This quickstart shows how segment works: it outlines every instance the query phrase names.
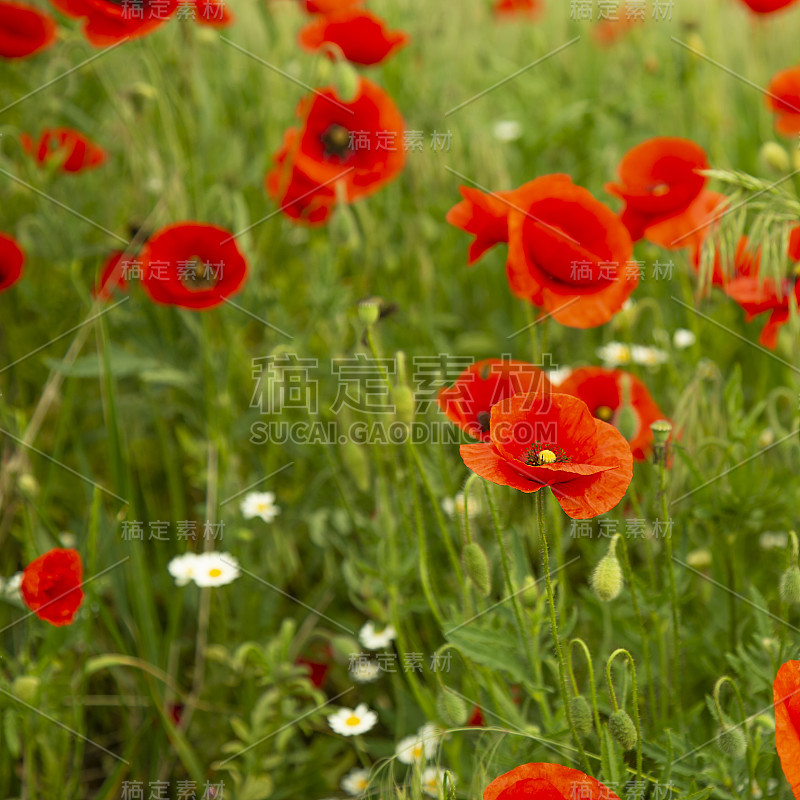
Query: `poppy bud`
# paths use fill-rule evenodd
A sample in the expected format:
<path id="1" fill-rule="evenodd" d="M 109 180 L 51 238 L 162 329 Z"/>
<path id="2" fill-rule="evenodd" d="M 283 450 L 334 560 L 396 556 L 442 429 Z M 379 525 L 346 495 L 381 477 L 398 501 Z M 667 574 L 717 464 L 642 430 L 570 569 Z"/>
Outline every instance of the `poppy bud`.
<path id="1" fill-rule="evenodd" d="M 621 377 L 620 384 L 621 404 L 617 412 L 614 424 L 623 436 L 630 442 L 636 435 L 640 426 L 640 422 L 637 414 L 633 408 L 630 401 L 631 393 L 631 377 L 626 374 Z"/>
<path id="2" fill-rule="evenodd" d="M 34 676 L 19 676 L 13 682 L 11 686 L 11 693 L 17 698 L 26 703 L 31 704 L 35 703 L 40 685 L 40 679 Z"/>
<path id="3" fill-rule="evenodd" d="M 717 743 L 721 752 L 735 759 L 740 759 L 745 755 L 747 748 L 747 741 L 746 736 L 741 726 L 733 727 L 724 722 L 717 739 Z"/>
<path id="4" fill-rule="evenodd" d="M 341 447 L 341 454 L 344 465 L 353 480 L 360 491 L 365 492 L 369 490 L 370 484 L 370 473 L 371 469 L 369 459 L 365 450 L 362 446 L 348 438 Z"/>
<path id="5" fill-rule="evenodd" d="M 536 581 L 531 575 L 527 575 L 524 580 L 521 593 L 523 604 L 529 608 L 534 608 L 539 598 L 539 590 Z"/>
<path id="6" fill-rule="evenodd" d="M 607 553 L 596 566 L 590 577 L 590 585 L 596 596 L 603 602 L 609 602 L 613 600 L 620 594 L 623 584 L 622 568 L 615 552 L 617 538 L 619 534 L 612 539 Z"/>
<path id="7" fill-rule="evenodd" d="M 779 174 L 783 174 L 789 171 L 790 167 L 790 161 L 789 156 L 785 149 L 779 144 L 775 142 L 770 141 L 764 143 L 761 147 L 759 153 L 759 160 L 769 169 L 775 173 Z"/>
<path id="8" fill-rule="evenodd" d="M 796 604 L 800 603 L 800 568 L 796 564 L 791 566 L 785 571 L 781 577 L 779 587 L 781 599 L 788 604 Z"/>
<path id="9" fill-rule="evenodd" d="M 654 440 L 654 445 L 657 447 L 663 447 L 667 442 L 672 431 L 672 424 L 667 420 L 657 420 L 650 425 Z"/>
<path id="10" fill-rule="evenodd" d="M 408 386 L 401 385 L 394 388 L 394 393 L 395 411 L 397 419 L 406 424 L 411 425 L 414 419 L 415 411 L 415 400 L 413 392 Z"/>
<path id="11" fill-rule="evenodd" d="M 380 304 L 378 300 L 370 298 L 359 303 L 357 308 L 359 320 L 366 326 L 372 326 L 377 322 L 380 316 Z"/>
<path id="12" fill-rule="evenodd" d="M 569 705 L 569 712 L 574 726 L 578 734 L 585 737 L 591 733 L 593 726 L 591 709 L 586 699 L 581 695 L 577 695 L 571 698 Z"/>
<path id="13" fill-rule="evenodd" d="M 614 739 L 625 751 L 633 749 L 637 745 L 638 738 L 635 725 L 629 714 L 623 709 L 619 709 L 610 716 L 608 722 L 608 728 L 611 735 Z"/>
<path id="14" fill-rule="evenodd" d="M 469 716 L 469 710 L 463 699 L 452 691 L 444 687 L 438 695 L 436 701 L 436 708 L 439 718 L 449 727 L 459 727 L 465 724 Z"/>
<path id="15" fill-rule="evenodd" d="M 330 643 L 334 654 L 339 661 L 349 661 L 351 657 L 362 652 L 361 646 L 354 638 L 346 636 L 337 636 L 332 639 Z"/>
<path id="16" fill-rule="evenodd" d="M 473 542 L 468 544 L 463 548 L 462 555 L 462 559 L 465 571 L 481 595 L 485 597 L 489 595 L 491 590 L 491 580 L 487 556 L 479 544 Z"/>
<path id="17" fill-rule="evenodd" d="M 354 67 L 346 60 L 341 59 L 335 62 L 333 73 L 333 83 L 338 97 L 345 103 L 349 103 L 353 101 L 357 95 L 360 83 L 360 79 L 358 74 Z"/>
<path id="18" fill-rule="evenodd" d="M 694 569 L 701 570 L 708 569 L 712 563 L 712 552 L 706 548 L 691 550 L 687 555 L 687 564 Z"/>
<path id="19" fill-rule="evenodd" d="M 29 473 L 22 473 L 18 479 L 18 486 L 23 493 L 34 496 L 38 493 L 39 487 L 38 483 L 33 475 Z"/>

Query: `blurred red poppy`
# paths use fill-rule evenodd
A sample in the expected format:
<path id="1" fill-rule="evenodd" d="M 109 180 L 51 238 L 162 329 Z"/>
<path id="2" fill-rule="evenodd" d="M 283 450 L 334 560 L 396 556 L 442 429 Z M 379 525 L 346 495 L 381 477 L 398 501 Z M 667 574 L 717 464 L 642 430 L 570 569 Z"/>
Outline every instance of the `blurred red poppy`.
<path id="1" fill-rule="evenodd" d="M 538 367 L 522 361 L 495 359 L 486 359 L 473 364 L 462 373 L 451 387 L 442 389 L 438 394 L 437 403 L 446 416 L 472 437 L 490 442 L 489 428 L 491 408 L 500 401 L 520 393 L 550 392 L 551 386 L 546 374 Z"/>
<path id="2" fill-rule="evenodd" d="M 794 797 L 800 800 L 800 661 L 791 660 L 785 663 L 780 667 L 773 685 L 773 696 L 775 711 L 775 729 L 776 747 L 784 773 L 791 787 Z"/>
<path id="3" fill-rule="evenodd" d="M 732 277 L 726 276 L 723 288 L 727 295 L 737 302 L 745 311 L 748 321 L 760 314 L 769 312 L 769 316 L 759 336 L 759 343 L 771 349 L 776 347 L 779 328 L 789 320 L 792 294 L 796 301 L 800 301 L 800 283 L 795 279 L 786 278 L 777 284 L 773 278 L 760 276 L 760 250 L 755 253 L 748 249 L 748 241 L 746 237 L 742 237 L 737 248 L 734 267 L 735 271 Z"/>
<path id="4" fill-rule="evenodd" d="M 140 37 L 149 33 L 170 19 L 177 10 L 181 0 L 50 0 L 55 7 L 69 16 L 85 19 L 84 34 L 90 43 L 99 47 L 115 44 L 125 39 Z"/>
<path id="5" fill-rule="evenodd" d="M 43 131 L 38 140 L 34 141 L 30 135 L 21 133 L 20 140 L 24 150 L 36 159 L 39 164 L 45 164 L 53 160 L 58 161 L 58 169 L 63 172 L 75 173 L 98 167 L 106 161 L 107 155 L 104 149 L 94 143 L 80 132 L 69 128 L 56 128 Z"/>
<path id="6" fill-rule="evenodd" d="M 485 723 L 484 717 L 480 708 L 476 705 L 473 709 L 471 715 L 467 721 L 465 726 L 472 727 L 484 727 Z"/>
<path id="7" fill-rule="evenodd" d="M 233 234 L 217 226 L 195 222 L 182 222 L 163 228 L 148 240 L 141 254 L 143 286 L 152 299 L 159 303 L 191 309 L 205 309 L 217 306 L 240 289 L 246 278 L 247 264 L 236 244 Z"/>
<path id="8" fill-rule="evenodd" d="M 609 511 L 623 499 L 632 478 L 632 453 L 628 442 L 612 425 L 594 418 L 584 402 L 570 395 L 558 393 L 533 395 L 517 395 L 492 406 L 490 420 L 490 439 L 488 443 L 460 445 L 460 453 L 467 467 L 485 479 L 497 484 L 510 486 L 528 494 L 549 486 L 565 513 L 573 519 L 587 519 Z"/>
<path id="9" fill-rule="evenodd" d="M 113 251 L 105 261 L 101 269 L 96 286 L 93 292 L 94 297 L 104 300 L 109 300 L 115 290 L 124 291 L 128 286 L 128 272 L 126 263 L 122 261 L 125 251 Z"/>
<path id="10" fill-rule="evenodd" d="M 531 800 L 535 797 L 539 800 L 574 800 L 577 796 L 584 800 L 620 800 L 616 794 L 594 778 L 578 770 L 551 763 L 533 763 L 520 766 L 498 777 L 487 786 L 483 794 L 483 800 Z"/>
<path id="11" fill-rule="evenodd" d="M 38 617 L 57 626 L 70 625 L 83 600 L 82 581 L 82 563 L 77 550 L 56 548 L 49 551 L 32 562 L 25 568 L 20 588 L 24 602 Z"/>
<path id="12" fill-rule="evenodd" d="M 606 184 L 605 190 L 625 201 L 625 207 L 620 216 L 635 242 L 641 239 L 646 229 L 655 224 L 684 212 L 698 196 L 708 180 L 698 172 L 709 167 L 704 149 L 690 140 L 667 137 L 656 137 L 645 141 L 629 150 L 618 166 L 619 182 Z"/>
<path id="13" fill-rule="evenodd" d="M 789 136 L 793 136 L 800 133 L 800 66 L 795 66 L 779 72 L 772 78 L 767 88 L 767 93 L 765 97 L 767 106 L 776 114 L 775 127 L 779 133 Z"/>
<path id="14" fill-rule="evenodd" d="M 24 253 L 16 241 L 10 236 L 0 233 L 0 292 L 9 288 L 18 281 L 22 274 L 25 257 Z"/>
<path id="15" fill-rule="evenodd" d="M 324 16 L 311 22 L 300 31 L 299 42 L 306 50 L 315 51 L 327 45 L 338 47 L 347 61 L 367 66 L 378 64 L 408 43 L 409 37 L 403 31 L 389 31 L 381 18 L 369 12 L 355 9 Z"/>
<path id="16" fill-rule="evenodd" d="M 197 23 L 214 27 L 226 27 L 230 25 L 234 22 L 234 14 L 230 11 L 227 0 L 191 0 L 195 6 L 196 14 L 192 17 Z"/>
<path id="17" fill-rule="evenodd" d="M 543 0 L 495 0 L 493 9 L 495 14 L 501 17 L 508 17 L 522 15 L 526 15 L 535 18 L 541 14 L 544 8 Z"/>
<path id="18" fill-rule="evenodd" d="M 665 417 L 645 385 L 635 376 L 627 372 L 596 367 L 575 369 L 557 388 L 560 393 L 571 394 L 586 403 L 589 409 L 595 417 L 618 427 L 620 419 L 620 412 L 623 405 L 623 381 L 628 381 L 629 407 L 632 411 L 635 427 L 631 435 L 627 437 L 635 460 L 645 460 L 651 451 L 653 437 L 650 424 Z"/>
<path id="19" fill-rule="evenodd" d="M 800 224 L 799 226 L 794 227 L 790 233 L 788 249 L 789 258 L 794 262 L 800 262 Z"/>
<path id="20" fill-rule="evenodd" d="M 287 130 L 282 148 L 273 156 L 277 166 L 266 176 L 266 187 L 269 194 L 281 204 L 283 211 L 294 218 L 313 223 L 324 222 L 336 201 L 340 198 L 350 202 L 374 193 L 397 176 L 405 164 L 403 119 L 390 97 L 377 85 L 365 79 L 360 79 L 357 94 L 352 101 L 342 101 L 332 86 L 318 91 L 299 103 L 298 114 L 304 122 L 303 127 Z"/>
<path id="21" fill-rule="evenodd" d="M 458 188 L 464 200 L 452 207 L 446 216 L 446 222 L 476 237 L 468 249 L 468 266 L 472 265 L 489 249 L 499 243 L 508 242 L 508 214 L 513 201 L 513 192 L 499 192 L 488 194 L 476 189 L 463 186 Z"/>
<path id="22" fill-rule="evenodd" d="M 624 5 L 614 9 L 614 15 L 598 21 L 592 28 L 592 37 L 600 44 L 604 46 L 610 46 L 626 35 L 632 29 L 644 21 L 644 8 L 640 16 L 634 9 Z"/>
<path id="23" fill-rule="evenodd" d="M 324 685 L 331 665 L 329 661 L 327 662 L 317 661 L 304 657 L 297 657 L 295 664 L 309 668 L 308 678 L 314 686 L 321 689 Z"/>
<path id="24" fill-rule="evenodd" d="M 796 0 L 742 0 L 750 9 L 756 13 L 765 14 L 771 13 L 788 7 L 796 2 Z"/>
<path id="25" fill-rule="evenodd" d="M 361 0 L 305 0 L 305 8 L 308 13 L 315 14 L 330 14 L 350 8 L 355 5 L 359 4 Z"/>
<path id="26" fill-rule="evenodd" d="M 56 24 L 51 17 L 26 4 L 1 1 L 0 6 L 0 57 L 11 59 L 24 58 L 35 54 L 52 45 L 56 38 Z"/>

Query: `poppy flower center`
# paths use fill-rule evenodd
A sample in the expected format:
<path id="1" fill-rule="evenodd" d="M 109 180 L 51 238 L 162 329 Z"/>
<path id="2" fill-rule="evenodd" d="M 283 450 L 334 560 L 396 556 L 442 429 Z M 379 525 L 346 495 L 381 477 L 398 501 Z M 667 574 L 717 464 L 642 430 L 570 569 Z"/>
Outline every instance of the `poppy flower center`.
<path id="1" fill-rule="evenodd" d="M 528 451 L 525 456 L 524 463 L 530 466 L 550 465 L 556 463 L 568 463 L 572 460 L 566 454 L 563 449 L 555 445 L 543 446 L 545 445 L 534 444 Z"/>
<path id="2" fill-rule="evenodd" d="M 486 411 L 481 411 L 476 415 L 476 419 L 481 429 L 481 433 L 488 433 L 490 429 L 490 413 Z"/>
<path id="3" fill-rule="evenodd" d="M 325 132 L 322 136 L 322 142 L 326 156 L 334 156 L 340 159 L 344 159 L 350 151 L 350 133 L 347 128 L 337 124 L 332 124 Z"/>
<path id="4" fill-rule="evenodd" d="M 612 419 L 613 415 L 613 410 L 609 406 L 605 405 L 601 405 L 595 409 L 594 416 L 598 418 L 603 421 L 608 422 Z"/>
<path id="5" fill-rule="evenodd" d="M 656 197 L 661 197 L 669 193 L 670 187 L 667 183 L 661 182 L 660 183 L 648 186 L 648 190 Z"/>
<path id="6" fill-rule="evenodd" d="M 180 279 L 182 283 L 187 289 L 195 291 L 202 291 L 210 289 L 217 285 L 220 275 L 213 269 L 211 265 L 198 256 L 195 256 L 180 266 Z"/>

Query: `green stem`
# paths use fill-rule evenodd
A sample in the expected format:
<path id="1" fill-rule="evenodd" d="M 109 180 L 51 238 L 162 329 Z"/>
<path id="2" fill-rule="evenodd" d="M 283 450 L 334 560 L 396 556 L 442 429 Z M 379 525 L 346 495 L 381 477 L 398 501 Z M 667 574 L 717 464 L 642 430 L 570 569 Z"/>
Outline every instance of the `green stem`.
<path id="1" fill-rule="evenodd" d="M 634 720 L 637 735 L 636 754 L 636 761 L 637 783 L 642 777 L 642 747 L 641 724 L 639 710 L 639 698 L 637 677 L 634 659 L 628 650 L 619 647 L 610 656 L 606 664 L 606 677 L 614 711 L 618 712 L 619 708 L 613 684 L 611 673 L 612 664 L 617 655 L 624 654 L 630 666 L 631 672 L 633 702 Z"/>
<path id="2" fill-rule="evenodd" d="M 571 680 L 573 689 L 576 695 L 579 693 L 577 685 L 574 676 L 572 664 L 572 651 L 575 644 L 579 645 L 582 649 L 584 653 L 588 673 L 587 682 L 589 682 L 591 703 L 595 724 L 595 728 L 599 737 L 601 730 L 601 723 L 599 713 L 592 658 L 588 647 L 582 639 L 575 638 L 570 641 L 567 651 L 568 672 Z"/>

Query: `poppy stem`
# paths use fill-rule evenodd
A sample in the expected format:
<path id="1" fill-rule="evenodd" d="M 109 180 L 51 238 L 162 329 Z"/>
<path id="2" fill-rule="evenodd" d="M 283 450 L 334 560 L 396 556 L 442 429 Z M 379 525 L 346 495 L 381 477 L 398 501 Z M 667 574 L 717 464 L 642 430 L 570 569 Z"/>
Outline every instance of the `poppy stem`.
<path id="1" fill-rule="evenodd" d="M 574 693 L 577 697 L 579 690 L 574 675 L 572 664 L 572 654 L 574 646 L 577 645 L 583 650 L 587 667 L 587 682 L 589 686 L 592 711 L 594 720 L 595 728 L 599 736 L 602 729 L 600 720 L 599 711 L 592 658 L 588 647 L 583 639 L 575 638 L 570 641 L 567 651 L 568 672 L 572 685 Z"/>
<path id="2" fill-rule="evenodd" d="M 591 773 L 591 767 L 579 735 L 576 729 L 572 716 L 567 686 L 567 672 L 565 660 L 559 637 L 555 600 L 550 571 L 549 551 L 547 537 L 545 529 L 542 489 L 536 493 L 535 499 L 537 508 L 545 579 L 552 635 L 557 658 L 559 691 L 573 740 L 580 756 L 582 767 L 586 773 Z"/>
<path id="3" fill-rule="evenodd" d="M 623 654 L 626 658 L 631 670 L 632 693 L 633 699 L 633 717 L 637 735 L 636 752 L 636 760 L 637 782 L 642 780 L 642 747 L 641 724 L 639 710 L 639 702 L 638 683 L 634 659 L 628 650 L 620 647 L 610 655 L 606 664 L 606 677 L 614 711 L 619 709 L 611 674 L 612 663 L 618 655 Z"/>

